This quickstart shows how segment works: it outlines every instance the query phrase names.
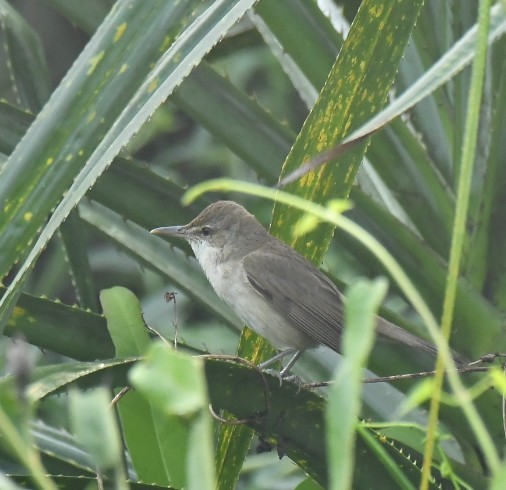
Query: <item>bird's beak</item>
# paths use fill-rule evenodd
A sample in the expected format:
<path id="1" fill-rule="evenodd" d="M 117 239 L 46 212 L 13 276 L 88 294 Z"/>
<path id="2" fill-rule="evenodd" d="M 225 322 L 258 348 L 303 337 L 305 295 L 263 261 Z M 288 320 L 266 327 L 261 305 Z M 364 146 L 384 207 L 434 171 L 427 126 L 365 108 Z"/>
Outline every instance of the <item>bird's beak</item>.
<path id="1" fill-rule="evenodd" d="M 185 227 L 183 226 L 172 226 L 168 227 L 162 227 L 156 228 L 150 231 L 151 234 L 159 235 L 176 237 L 180 237 L 180 238 L 185 236 Z"/>

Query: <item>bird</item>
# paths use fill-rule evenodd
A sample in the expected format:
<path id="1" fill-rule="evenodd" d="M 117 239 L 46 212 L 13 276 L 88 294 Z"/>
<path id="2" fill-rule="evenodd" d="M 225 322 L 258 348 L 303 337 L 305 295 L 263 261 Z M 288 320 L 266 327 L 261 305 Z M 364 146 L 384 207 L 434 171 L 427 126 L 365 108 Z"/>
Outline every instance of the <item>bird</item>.
<path id="1" fill-rule="evenodd" d="M 313 264 L 284 242 L 269 234 L 259 221 L 241 205 L 233 201 L 222 200 L 210 204 L 188 224 L 155 228 L 151 234 L 181 238 L 188 242 L 214 291 L 236 314 L 241 320 L 258 334 L 267 339 L 278 352 L 275 356 L 261 364 L 260 368 L 266 368 L 276 361 L 293 355 L 279 374 L 284 378 L 304 351 L 322 344 L 337 352 L 341 352 L 341 341 L 344 324 L 344 296 L 330 279 Z M 436 356 L 438 351 L 433 344 L 410 333 L 398 326 L 378 316 L 376 320 L 376 331 L 379 335 Z"/>

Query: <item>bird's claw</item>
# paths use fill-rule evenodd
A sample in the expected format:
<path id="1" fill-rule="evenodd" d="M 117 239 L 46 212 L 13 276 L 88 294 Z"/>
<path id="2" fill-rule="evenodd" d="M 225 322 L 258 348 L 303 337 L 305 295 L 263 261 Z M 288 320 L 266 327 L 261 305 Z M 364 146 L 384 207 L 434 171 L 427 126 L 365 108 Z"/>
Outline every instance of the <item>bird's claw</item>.
<path id="1" fill-rule="evenodd" d="M 279 383 L 280 388 L 281 387 L 284 379 L 282 375 L 279 371 L 277 371 L 274 369 L 264 369 L 263 372 L 274 377 L 278 379 Z"/>
<path id="2" fill-rule="evenodd" d="M 279 372 L 273 369 L 266 369 L 262 372 L 273 376 L 279 380 L 279 386 L 281 387 L 284 381 L 291 382 L 297 385 L 297 394 L 300 392 L 303 385 L 304 384 L 300 377 L 295 375 L 283 376 L 283 372 Z"/>

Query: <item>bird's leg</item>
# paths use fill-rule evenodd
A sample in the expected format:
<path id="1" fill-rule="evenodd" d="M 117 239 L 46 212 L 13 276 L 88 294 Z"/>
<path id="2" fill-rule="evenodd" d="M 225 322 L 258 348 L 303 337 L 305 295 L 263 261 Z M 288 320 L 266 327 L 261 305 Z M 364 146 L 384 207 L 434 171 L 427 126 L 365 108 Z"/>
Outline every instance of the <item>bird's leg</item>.
<path id="1" fill-rule="evenodd" d="M 290 370 L 305 350 L 287 349 L 278 353 L 270 359 L 260 364 L 258 367 L 266 372 L 275 376 L 279 379 L 280 387 L 284 379 L 294 382 L 299 385 L 299 391 L 301 384 L 300 379 L 296 376 L 287 376 Z M 280 372 L 270 369 L 265 369 L 266 367 L 290 354 L 294 354 L 290 360 L 284 368 Z"/>
<path id="2" fill-rule="evenodd" d="M 284 368 L 280 371 L 281 378 L 285 378 L 288 374 L 290 370 L 302 354 L 305 351 L 301 350 L 297 350 L 293 356 Z"/>
<path id="3" fill-rule="evenodd" d="M 279 352 L 271 358 L 265 361 L 259 365 L 258 366 L 259 369 L 263 370 L 274 363 L 295 352 L 295 353 L 300 352 L 295 349 L 287 349 Z M 293 364 L 290 360 L 290 368 Z"/>

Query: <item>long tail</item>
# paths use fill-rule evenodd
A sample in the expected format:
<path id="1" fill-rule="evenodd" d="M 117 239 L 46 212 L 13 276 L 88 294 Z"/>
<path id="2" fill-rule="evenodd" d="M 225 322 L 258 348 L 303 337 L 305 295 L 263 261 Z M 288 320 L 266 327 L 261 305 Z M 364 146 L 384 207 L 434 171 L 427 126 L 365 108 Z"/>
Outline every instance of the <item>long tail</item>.
<path id="1" fill-rule="evenodd" d="M 429 341 L 420 338 L 410 333 L 398 326 L 382 318 L 378 317 L 376 328 L 377 332 L 385 337 L 412 347 L 416 349 L 420 349 L 435 357 L 437 356 L 437 347 Z M 459 365 L 464 364 L 464 362 L 452 351 L 453 358 Z"/>

